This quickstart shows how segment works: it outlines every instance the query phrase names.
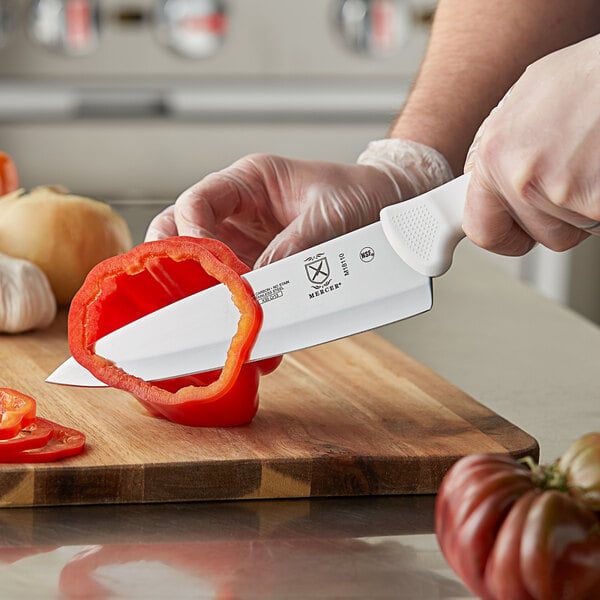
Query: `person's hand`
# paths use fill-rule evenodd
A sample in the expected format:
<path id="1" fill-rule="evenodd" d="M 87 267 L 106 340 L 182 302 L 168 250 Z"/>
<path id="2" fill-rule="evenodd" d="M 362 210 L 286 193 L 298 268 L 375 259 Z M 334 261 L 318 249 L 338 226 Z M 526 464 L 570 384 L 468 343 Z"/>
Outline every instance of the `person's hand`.
<path id="1" fill-rule="evenodd" d="M 592 234 L 600 234 L 600 35 L 549 55 L 531 65 L 482 125 L 469 154 L 464 168 L 473 172 L 465 209 L 463 227 L 466 234 L 475 244 L 496 253 L 515 256 L 525 254 L 538 242 L 552 250 L 563 251 L 573 247 Z"/>
<path id="2" fill-rule="evenodd" d="M 452 178 L 452 173 L 445 159 L 436 151 L 426 146 L 408 141 L 391 139 L 372 142 L 354 165 L 289 159 L 278 156 L 259 154 L 246 156 L 223 170 L 209 175 L 183 193 L 176 202 L 154 218 L 148 227 L 146 241 L 177 235 L 217 238 L 224 242 L 249 266 L 258 266 L 274 261 L 378 220 L 381 208 L 424 192 Z"/>

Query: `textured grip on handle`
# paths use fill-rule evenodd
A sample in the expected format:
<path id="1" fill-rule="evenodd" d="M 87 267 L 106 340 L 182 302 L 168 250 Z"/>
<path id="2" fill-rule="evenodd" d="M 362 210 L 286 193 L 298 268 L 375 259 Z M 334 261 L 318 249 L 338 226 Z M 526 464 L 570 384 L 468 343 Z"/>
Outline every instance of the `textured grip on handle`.
<path id="1" fill-rule="evenodd" d="M 462 223 L 466 194 L 470 177 L 469 172 L 418 197 L 381 209 L 380 217 L 383 231 L 394 250 L 410 267 L 429 277 L 436 277 L 446 272 L 452 263 L 453 254 L 457 244 L 464 236 Z"/>

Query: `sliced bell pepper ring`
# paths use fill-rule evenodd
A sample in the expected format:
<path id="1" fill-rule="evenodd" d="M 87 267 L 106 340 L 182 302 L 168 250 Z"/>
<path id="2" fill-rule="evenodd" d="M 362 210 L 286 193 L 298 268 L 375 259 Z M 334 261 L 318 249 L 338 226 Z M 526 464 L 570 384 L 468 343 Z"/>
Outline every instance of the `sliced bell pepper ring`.
<path id="1" fill-rule="evenodd" d="M 0 452 L 0 463 L 31 463 L 52 462 L 76 455 L 82 452 L 84 448 L 86 440 L 86 435 L 77 430 L 60 425 L 46 419 L 37 418 L 36 421 L 41 421 L 43 425 L 47 426 L 51 428 L 51 434 L 46 444 L 42 447 L 25 450 Z"/>
<path id="2" fill-rule="evenodd" d="M 44 419 L 38 417 L 31 423 L 22 428 L 17 435 L 9 439 L 0 440 L 0 462 L 2 454 L 13 452 L 43 447 L 50 439 L 53 429 L 52 425 Z"/>
<path id="3" fill-rule="evenodd" d="M 35 419 L 36 413 L 36 402 L 34 398 L 16 390 L 8 388 L 0 388 L 0 440 L 3 440 L 15 437 L 20 431 L 24 427 L 30 424 Z"/>
<path id="4" fill-rule="evenodd" d="M 256 554 L 262 557 L 262 544 L 256 553 L 257 542 L 244 540 L 188 541 L 182 540 L 177 542 L 109 544 L 89 546 L 73 556 L 60 572 L 59 591 L 64 599 L 92 598 L 96 600 L 107 600 L 114 597 L 114 591 L 136 576 L 136 568 L 151 564 L 160 573 L 161 569 L 181 575 L 183 582 L 195 580 L 195 597 L 216 600 L 236 600 L 243 596 L 240 590 L 246 582 L 231 576 L 231 572 L 251 572 L 251 568 L 243 568 L 250 562 L 256 560 Z M 115 579 L 110 580 L 111 586 L 106 585 L 109 581 L 99 574 L 121 566 Z M 268 589 L 269 575 L 262 575 L 260 589 Z M 177 590 L 182 597 L 188 597 L 187 593 Z"/>
<path id="5" fill-rule="evenodd" d="M 185 425 L 202 426 L 234 426 L 250 422 L 258 409 L 258 391 L 260 375 L 269 373 L 280 364 L 282 356 L 246 364 L 262 323 L 262 310 L 249 284 L 240 276 L 250 270 L 225 244 L 213 239 L 180 236 L 141 244 L 127 253 L 107 259 L 92 269 L 71 303 L 68 320 L 68 334 L 70 350 L 74 358 L 97 378 L 110 386 L 130 392 L 153 414 Z M 228 287 L 235 305 L 240 312 L 240 318 L 222 370 L 154 382 L 148 382 L 127 373 L 110 361 L 95 353 L 95 342 L 104 335 L 146 314 L 221 282 Z"/>

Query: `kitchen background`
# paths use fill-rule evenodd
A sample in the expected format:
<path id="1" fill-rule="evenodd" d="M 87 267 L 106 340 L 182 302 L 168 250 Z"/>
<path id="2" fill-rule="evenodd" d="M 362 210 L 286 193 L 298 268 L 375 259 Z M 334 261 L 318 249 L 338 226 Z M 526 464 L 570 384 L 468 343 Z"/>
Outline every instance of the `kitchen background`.
<path id="1" fill-rule="evenodd" d="M 129 222 L 136 241 L 141 241 L 149 220 L 188 186 L 250 152 L 271 152 L 293 157 L 352 162 L 370 140 L 383 137 L 408 91 L 426 46 L 436 0 L 0 0 L 0 147 L 16 159 L 24 188 L 53 182 L 112 204 Z M 600 324 L 600 240 L 596 236 L 570 252 L 558 254 L 539 247 L 521 260 L 490 256 L 490 260 L 544 293 Z"/>

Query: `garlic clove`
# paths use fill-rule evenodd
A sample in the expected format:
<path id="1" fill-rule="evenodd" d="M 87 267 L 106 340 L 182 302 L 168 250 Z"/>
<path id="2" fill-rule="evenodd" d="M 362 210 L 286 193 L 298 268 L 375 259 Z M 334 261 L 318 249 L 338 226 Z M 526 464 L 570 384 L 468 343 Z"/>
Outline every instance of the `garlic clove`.
<path id="1" fill-rule="evenodd" d="M 48 279 L 42 270 L 34 264 L 26 260 L 14 258 L 0 253 L 0 332 L 9 333 L 20 333 L 26 331 L 48 327 L 55 318 L 57 310 L 57 304 Z"/>

